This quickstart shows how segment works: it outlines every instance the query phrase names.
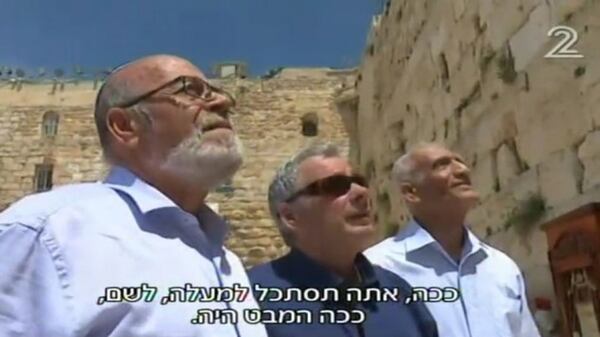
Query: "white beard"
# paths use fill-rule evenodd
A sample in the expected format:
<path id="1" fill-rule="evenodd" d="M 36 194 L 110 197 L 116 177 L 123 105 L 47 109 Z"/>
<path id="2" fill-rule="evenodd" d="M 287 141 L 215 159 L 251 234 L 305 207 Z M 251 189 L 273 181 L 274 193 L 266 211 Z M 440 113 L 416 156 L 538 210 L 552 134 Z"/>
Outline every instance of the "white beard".
<path id="1" fill-rule="evenodd" d="M 160 166 L 161 170 L 169 172 L 183 179 L 188 183 L 210 190 L 214 189 L 233 177 L 243 162 L 242 153 L 243 152 L 242 145 L 237 135 L 218 142 L 214 141 L 206 141 L 203 136 L 201 131 L 197 130 L 194 134 L 184 140 L 176 147 L 171 150 Z"/>

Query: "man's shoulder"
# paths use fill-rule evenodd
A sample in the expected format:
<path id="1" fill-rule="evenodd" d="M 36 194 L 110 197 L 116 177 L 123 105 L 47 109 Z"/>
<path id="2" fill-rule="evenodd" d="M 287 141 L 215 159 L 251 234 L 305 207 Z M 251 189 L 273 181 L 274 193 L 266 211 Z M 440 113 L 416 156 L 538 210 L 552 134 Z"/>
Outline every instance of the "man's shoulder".
<path id="1" fill-rule="evenodd" d="M 393 272 L 378 265 L 373 265 L 374 272 L 379 284 L 383 288 L 399 288 L 406 291 L 410 291 L 412 287 L 404 278 Z"/>
<path id="2" fill-rule="evenodd" d="M 381 241 L 370 247 L 367 251 L 374 252 L 379 252 L 389 250 L 389 248 L 393 247 L 399 244 L 402 240 L 398 239 L 397 236 L 393 236 L 385 239 Z"/>
<path id="3" fill-rule="evenodd" d="M 284 256 L 277 259 L 256 266 L 252 268 L 248 271 L 248 276 L 252 284 L 258 284 L 262 286 L 277 287 L 287 287 L 291 286 L 289 282 L 285 279 L 287 278 L 281 276 L 280 269 L 286 265 L 287 258 L 288 257 Z"/>
<path id="4" fill-rule="evenodd" d="M 370 247 L 362 253 L 373 263 L 380 265 L 386 261 L 391 259 L 394 260 L 402 260 L 405 256 L 404 252 L 401 248 L 402 242 L 396 237 L 390 237 Z"/>
<path id="5" fill-rule="evenodd" d="M 487 254 L 487 258 L 489 262 L 488 265 L 492 266 L 496 270 L 510 271 L 519 274 L 521 273 L 520 269 L 516 262 L 512 258 L 502 251 L 496 248 L 495 248 L 484 242 L 480 241 L 480 244 Z"/>
<path id="6" fill-rule="evenodd" d="M 106 186 L 100 183 L 83 183 L 61 186 L 49 191 L 29 195 L 22 198 L 0 213 L 0 224 L 8 225 L 17 223 L 32 228 L 30 229 L 38 230 L 44 225 L 49 217 L 55 214 L 73 209 L 79 208 L 86 205 L 99 207 L 101 205 L 100 200 L 114 196 Z"/>

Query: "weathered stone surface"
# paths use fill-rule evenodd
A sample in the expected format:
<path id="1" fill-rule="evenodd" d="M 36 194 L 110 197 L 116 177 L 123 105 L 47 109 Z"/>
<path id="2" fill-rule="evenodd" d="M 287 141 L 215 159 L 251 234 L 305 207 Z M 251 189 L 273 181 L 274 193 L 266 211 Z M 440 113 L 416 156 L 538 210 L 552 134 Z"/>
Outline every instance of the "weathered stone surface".
<path id="1" fill-rule="evenodd" d="M 595 85 L 589 88 L 586 93 L 590 99 L 584 102 L 583 113 L 591 117 L 593 124 L 594 128 L 600 127 L 600 75 Z"/>
<path id="2" fill-rule="evenodd" d="M 579 194 L 579 187 L 583 172 L 581 165 L 574 150 L 568 148 L 552 154 L 545 159 L 539 166 L 539 176 L 541 191 L 542 195 L 550 206 L 555 205 L 559 205 L 566 200 L 572 199 Z"/>
<path id="3" fill-rule="evenodd" d="M 481 18 L 487 25 L 487 29 L 485 33 L 487 39 L 490 43 L 493 49 L 498 49 L 511 37 L 522 24 L 527 16 L 526 13 L 519 10 L 520 1 L 516 0 L 499 1 L 489 0 L 481 1 L 480 9 L 484 9 L 480 13 Z"/>
<path id="4" fill-rule="evenodd" d="M 479 193 L 481 198 L 483 199 L 495 192 L 497 175 L 496 166 L 496 160 L 493 153 L 487 152 L 478 155 L 477 163 L 476 167 L 472 168 L 472 173 L 471 173 L 473 184 Z"/>
<path id="5" fill-rule="evenodd" d="M 552 19 L 553 23 L 557 23 L 561 22 L 566 19 L 570 15 L 571 15 L 577 12 L 582 8 L 586 1 L 587 0 L 549 0 L 551 11 L 552 9 Z"/>
<path id="6" fill-rule="evenodd" d="M 508 190 L 502 190 L 502 193 L 506 193 L 511 195 L 517 201 L 523 201 L 533 195 L 540 193 L 540 184 L 539 173 L 537 169 L 533 168 L 526 171 L 519 175 L 513 182 L 510 186 Z"/>
<path id="7" fill-rule="evenodd" d="M 377 52 L 365 55 L 359 70 L 363 79 L 356 89 L 359 103 L 355 113 L 355 131 L 349 130 L 356 148 L 353 160 L 357 167 L 371 173 L 371 180 L 377 190 L 373 198 L 387 190 L 395 205 L 399 199 L 396 190 L 385 187 L 389 181 L 384 168 L 389 165 L 390 157 L 384 153 L 433 139 L 443 142 L 463 155 L 469 164 L 478 159 L 473 171 L 473 179 L 483 198 L 470 217 L 478 234 L 496 233 L 489 237 L 491 242 L 519 260 L 530 285 L 542 290 L 539 294 L 552 297 L 546 255 L 531 252 L 544 246 L 543 236 L 536 228 L 528 238 L 515 239 L 516 231 L 502 229 L 511 210 L 535 194 L 543 194 L 551 208 L 547 212 L 576 206 L 584 200 L 594 200 L 590 193 L 598 194 L 600 178 L 596 162 L 597 136 L 590 136 L 578 150 L 586 172 L 583 172 L 573 149 L 600 126 L 600 47 L 597 37 L 600 33 L 600 3 L 596 1 L 490 0 L 451 2 L 413 2 L 391 0 L 392 13 L 402 7 L 404 19 L 397 21 L 390 15 L 380 18 L 378 32 L 374 28 L 367 43 Z M 578 32 L 579 38 L 574 47 L 586 57 L 580 59 L 545 59 L 544 54 L 559 41 L 547 36 L 548 29 L 559 24 L 567 25 Z M 402 211 L 377 209 L 379 219 L 399 218 Z M 584 195 L 578 190 L 582 173 Z M 500 189 L 494 184 L 496 172 Z M 497 153 L 495 166 L 492 153 Z"/>
<path id="8" fill-rule="evenodd" d="M 506 144 L 502 144 L 497 153 L 497 167 L 498 177 L 500 188 L 501 190 L 510 184 L 511 180 L 519 174 L 520 170 L 518 159 L 514 150 L 510 146 Z"/>
<path id="9" fill-rule="evenodd" d="M 530 14 L 527 21 L 514 36 L 510 38 L 509 44 L 514 58 L 515 71 L 523 71 L 529 63 L 534 57 L 539 56 L 543 46 L 547 46 L 549 41 L 546 34 L 551 27 L 550 7 L 545 3 L 540 3 Z"/>
<path id="10" fill-rule="evenodd" d="M 578 150 L 578 156 L 584 167 L 584 174 L 582 186 L 583 193 L 597 186 L 600 182 L 600 131 L 594 131 L 586 136 L 584 141 L 580 146 Z"/>
<path id="11" fill-rule="evenodd" d="M 592 117 L 584 111 L 583 106 L 587 98 L 582 98 L 577 86 L 577 82 L 573 75 L 573 70 L 563 64 L 549 64 L 544 67 L 534 64 L 535 71 L 529 76 L 532 89 L 531 93 L 521 95 L 518 109 L 516 111 L 516 119 L 518 134 L 516 138 L 518 149 L 522 159 L 530 166 L 534 166 L 543 160 L 546 156 L 567 146 L 572 146 L 582 139 L 593 127 Z"/>

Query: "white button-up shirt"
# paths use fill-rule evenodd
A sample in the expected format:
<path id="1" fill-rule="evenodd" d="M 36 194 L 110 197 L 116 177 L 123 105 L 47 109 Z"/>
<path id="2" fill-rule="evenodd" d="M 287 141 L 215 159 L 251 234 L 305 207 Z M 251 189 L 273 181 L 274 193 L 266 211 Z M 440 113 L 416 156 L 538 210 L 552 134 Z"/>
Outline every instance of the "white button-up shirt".
<path id="1" fill-rule="evenodd" d="M 472 232 L 467 230 L 467 239 L 459 264 L 448 255 L 439 243 L 422 227 L 414 219 L 394 237 L 385 240 L 367 250 L 365 254 L 371 261 L 401 276 L 414 287 L 430 287 L 445 288 L 450 287 L 458 289 L 459 299 L 451 302 L 425 302 L 437 323 L 439 335 L 445 337 L 536 337 L 540 336 L 528 307 L 523 277 L 516 263 L 502 252 L 491 247 L 480 241 Z"/>
<path id="2" fill-rule="evenodd" d="M 245 297 L 240 291 L 233 300 L 205 301 L 188 299 L 177 302 L 163 302 L 162 298 L 169 295 L 171 287 L 192 287 L 197 288 L 224 287 L 235 288 L 250 287 L 246 272 L 238 257 L 222 246 L 227 229 L 225 222 L 207 207 L 197 216 L 185 212 L 159 191 L 123 168 L 115 167 L 105 182 L 64 186 L 48 192 L 25 197 L 0 214 L 0 337 L 28 336 L 33 337 L 139 337 L 143 336 L 196 337 L 267 337 L 263 324 L 247 324 L 242 314 L 243 310 L 259 308 L 250 290 Z M 156 287 L 155 297 L 146 291 L 142 300 L 137 300 L 131 291 L 127 301 L 98 301 L 102 296 L 114 300 L 106 291 L 106 287 L 139 287 L 146 283 L 145 289 Z M 199 324 L 193 323 L 199 309 L 237 311 L 236 320 Z"/>

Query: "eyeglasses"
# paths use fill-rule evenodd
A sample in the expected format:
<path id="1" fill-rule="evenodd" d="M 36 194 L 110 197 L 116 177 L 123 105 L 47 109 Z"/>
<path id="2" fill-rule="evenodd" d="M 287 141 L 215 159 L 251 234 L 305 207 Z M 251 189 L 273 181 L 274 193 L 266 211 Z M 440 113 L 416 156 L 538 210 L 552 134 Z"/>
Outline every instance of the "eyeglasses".
<path id="1" fill-rule="evenodd" d="M 180 76 L 153 90 L 135 98 L 118 105 L 117 106 L 121 108 L 128 108 L 152 96 L 161 91 L 166 96 L 172 96 L 180 93 L 184 93 L 194 99 L 198 99 L 206 102 L 212 100 L 215 94 L 220 94 L 225 96 L 232 102 L 232 106 L 235 106 L 235 100 L 231 94 L 220 88 L 214 86 L 199 77 L 187 76 Z"/>
<path id="2" fill-rule="evenodd" d="M 368 182 L 363 176 L 357 175 L 350 176 L 342 175 L 334 175 L 316 181 L 297 191 L 288 198 L 287 197 L 286 202 L 290 202 L 302 195 L 323 196 L 329 196 L 338 197 L 347 193 L 350 189 L 352 184 L 357 184 L 368 189 Z"/>

